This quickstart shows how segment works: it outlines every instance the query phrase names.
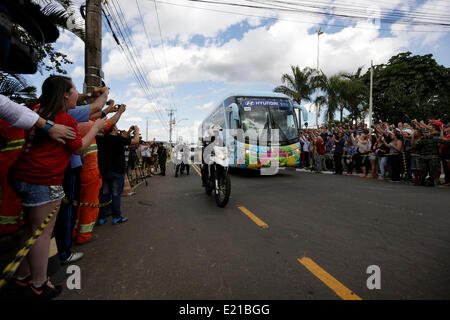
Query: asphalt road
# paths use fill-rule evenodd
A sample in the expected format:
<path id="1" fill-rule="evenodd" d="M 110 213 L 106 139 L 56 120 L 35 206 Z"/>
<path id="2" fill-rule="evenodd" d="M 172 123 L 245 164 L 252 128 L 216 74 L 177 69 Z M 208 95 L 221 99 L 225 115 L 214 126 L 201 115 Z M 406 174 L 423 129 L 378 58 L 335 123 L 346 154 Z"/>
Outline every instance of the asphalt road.
<path id="1" fill-rule="evenodd" d="M 256 171 L 244 171 L 233 173 L 231 198 L 226 208 L 217 207 L 213 197 L 204 194 L 199 176 L 192 168 L 189 176 L 174 177 L 172 165 L 168 164 L 168 171 L 165 177 L 155 176 L 148 179 L 149 186 L 141 185 L 136 189 L 136 195 L 122 198 L 123 216 L 130 218 L 127 223 L 112 226 L 110 221 L 105 225 L 95 228 L 96 241 L 73 249 L 85 252 L 85 257 L 77 263 L 81 270 L 81 290 L 65 290 L 58 299 L 157 299 L 166 300 L 191 299 L 212 300 L 254 299 L 259 300 L 325 299 L 336 300 L 349 298 L 372 299 L 450 299 L 450 214 L 449 210 L 450 188 L 442 187 L 430 188 L 344 176 L 299 172 L 294 169 L 282 170 L 275 176 L 262 176 Z M 367 273 L 367 268 L 374 265 L 379 267 L 380 289 L 368 289 L 367 282 L 372 273 Z M 261 220 L 266 226 L 260 227 L 244 211 Z"/>

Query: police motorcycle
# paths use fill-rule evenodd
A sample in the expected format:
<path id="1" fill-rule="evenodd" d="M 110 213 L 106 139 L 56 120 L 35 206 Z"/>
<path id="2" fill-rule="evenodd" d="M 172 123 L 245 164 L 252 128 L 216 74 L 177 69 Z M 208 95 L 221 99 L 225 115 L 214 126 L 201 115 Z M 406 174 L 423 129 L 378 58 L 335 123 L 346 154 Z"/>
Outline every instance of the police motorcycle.
<path id="1" fill-rule="evenodd" d="M 212 126 L 208 131 L 207 137 L 203 139 L 202 175 L 203 186 L 207 195 L 211 195 L 213 191 L 216 203 L 220 207 L 225 207 L 229 200 L 231 192 L 231 181 L 228 169 L 228 164 L 227 151 L 220 136 L 222 129 L 220 126 Z M 208 164 L 205 160 L 205 153 L 208 153 L 210 157 Z"/>
<path id="2" fill-rule="evenodd" d="M 178 177 L 178 170 L 182 176 L 185 170 L 186 170 L 187 175 L 189 175 L 190 168 L 189 167 L 189 154 L 187 146 L 184 144 L 180 144 L 175 147 L 173 154 L 174 152 L 174 163 L 175 177 Z"/>

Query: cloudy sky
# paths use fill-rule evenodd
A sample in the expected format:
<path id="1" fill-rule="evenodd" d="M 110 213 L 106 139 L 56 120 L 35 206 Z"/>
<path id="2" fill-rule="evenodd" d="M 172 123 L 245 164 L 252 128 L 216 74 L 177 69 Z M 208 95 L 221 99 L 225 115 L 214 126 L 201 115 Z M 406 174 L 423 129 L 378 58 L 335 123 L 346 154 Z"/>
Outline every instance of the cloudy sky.
<path id="1" fill-rule="evenodd" d="M 119 127 L 125 129 L 134 124 L 140 126 L 143 139 L 147 138 L 146 124 L 148 120 L 148 139 L 168 140 L 168 109 L 176 109 L 175 116 L 177 124 L 174 128 L 172 141 L 181 135 L 185 141 L 194 141 L 197 136 L 197 128 L 216 103 L 230 91 L 272 91 L 280 82 L 282 74 L 290 72 L 290 65 L 315 67 L 317 63 L 317 47 L 318 37 L 315 30 L 320 26 L 324 33 L 320 35 L 319 52 L 319 66 L 328 76 L 341 71 L 354 72 L 362 65 L 366 71 L 372 59 L 375 64 L 386 63 L 390 57 L 401 52 L 410 51 L 414 54 L 432 54 L 439 64 L 450 67 L 450 28 L 417 24 L 403 23 L 406 18 L 410 21 L 445 19 L 450 13 L 450 3 L 440 0 L 419 1 L 389 0 L 378 1 L 376 6 L 369 1 L 357 0 L 319 1 L 314 5 L 331 8 L 326 12 L 338 15 L 321 15 L 289 10 L 258 9 L 253 6 L 279 5 L 285 8 L 299 2 L 292 0 L 276 1 L 220 0 L 254 7 L 220 5 L 189 0 L 110 0 L 104 8 L 107 14 L 111 13 L 120 30 L 127 40 L 127 48 L 112 20 L 113 28 L 122 45 L 123 50 L 117 45 L 107 24 L 103 18 L 102 59 L 105 81 L 111 89 L 111 99 L 127 105 L 127 111 L 119 122 Z M 67 31 L 62 33 L 56 44 L 56 49 L 66 54 L 73 64 L 65 67 L 81 93 L 84 79 L 84 43 Z M 39 88 L 48 74 L 29 76 L 31 83 Z M 135 78 L 131 61 L 135 61 L 143 78 Z M 342 17 L 341 12 L 359 15 L 359 19 Z M 315 113 L 309 113 L 309 123 L 315 123 Z M 300 1 L 311 5 L 311 1 Z"/>

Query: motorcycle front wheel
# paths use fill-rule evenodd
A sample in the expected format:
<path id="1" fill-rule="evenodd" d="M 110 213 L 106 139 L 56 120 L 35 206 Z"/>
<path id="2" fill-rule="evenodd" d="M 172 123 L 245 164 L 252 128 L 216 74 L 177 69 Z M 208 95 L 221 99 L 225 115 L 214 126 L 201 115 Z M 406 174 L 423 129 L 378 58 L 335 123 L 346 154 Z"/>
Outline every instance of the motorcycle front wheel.
<path id="1" fill-rule="evenodd" d="M 220 207 L 225 207 L 229 200 L 230 195 L 231 191 L 231 183 L 230 176 L 227 171 L 227 170 L 221 167 L 219 170 L 216 170 L 216 176 L 218 184 L 216 189 L 215 196 L 216 204 Z"/>

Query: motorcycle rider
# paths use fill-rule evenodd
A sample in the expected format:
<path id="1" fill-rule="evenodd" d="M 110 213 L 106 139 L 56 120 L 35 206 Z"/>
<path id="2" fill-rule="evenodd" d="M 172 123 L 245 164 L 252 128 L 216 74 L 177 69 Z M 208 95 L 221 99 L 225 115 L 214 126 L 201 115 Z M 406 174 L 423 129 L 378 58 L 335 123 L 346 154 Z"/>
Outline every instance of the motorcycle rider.
<path id="1" fill-rule="evenodd" d="M 188 156 L 188 151 L 187 146 L 183 145 L 181 147 L 177 146 L 175 152 L 176 162 L 175 177 L 178 177 L 178 171 L 180 171 L 180 174 L 183 174 L 185 168 L 188 176 L 189 174 L 190 169 L 189 162 L 187 162 Z"/>

